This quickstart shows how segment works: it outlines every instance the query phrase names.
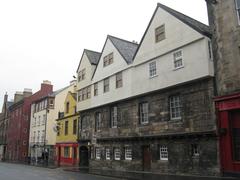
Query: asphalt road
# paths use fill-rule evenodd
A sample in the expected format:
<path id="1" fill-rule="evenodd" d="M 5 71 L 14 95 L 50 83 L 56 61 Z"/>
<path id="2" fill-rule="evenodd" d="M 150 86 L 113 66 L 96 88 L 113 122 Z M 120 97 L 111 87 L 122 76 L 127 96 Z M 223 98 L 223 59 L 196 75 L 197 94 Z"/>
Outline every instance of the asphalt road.
<path id="1" fill-rule="evenodd" d="M 8 163 L 1 163 L 0 161 L 0 180 L 120 180 L 116 178 L 105 177 L 92 175 L 88 174 L 84 174 L 77 172 L 68 172 L 64 171 L 60 168 L 56 169 L 52 169 L 37 167 L 25 165 Z"/>

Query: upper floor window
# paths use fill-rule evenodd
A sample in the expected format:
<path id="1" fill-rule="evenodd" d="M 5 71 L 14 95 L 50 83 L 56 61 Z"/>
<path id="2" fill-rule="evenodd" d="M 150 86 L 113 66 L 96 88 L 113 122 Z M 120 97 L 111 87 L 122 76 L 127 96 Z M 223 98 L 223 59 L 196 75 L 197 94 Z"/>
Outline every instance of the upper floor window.
<path id="1" fill-rule="evenodd" d="M 236 0 L 236 8 L 238 17 L 238 21 L 240 25 L 240 0 Z"/>
<path id="2" fill-rule="evenodd" d="M 69 113 L 69 105 L 70 105 L 68 101 L 66 104 L 66 113 Z"/>
<path id="3" fill-rule="evenodd" d="M 85 79 L 86 73 L 86 69 L 84 68 L 83 70 L 79 71 L 78 77 L 78 81 L 81 81 Z"/>
<path id="4" fill-rule="evenodd" d="M 85 130 L 87 128 L 88 122 L 90 118 L 89 116 L 83 116 L 81 119 L 81 130 Z"/>
<path id="5" fill-rule="evenodd" d="M 149 63 L 149 76 L 152 77 L 156 76 L 157 75 L 156 62 L 157 61 L 152 61 L 154 62 Z"/>
<path id="6" fill-rule="evenodd" d="M 42 125 L 45 125 L 46 121 L 46 114 L 43 114 Z"/>
<path id="7" fill-rule="evenodd" d="M 99 131 L 101 126 L 101 113 L 99 112 L 95 114 L 95 131 Z"/>
<path id="8" fill-rule="evenodd" d="M 116 88 L 118 88 L 122 87 L 123 84 L 122 79 L 122 72 L 120 72 L 116 74 Z"/>
<path id="9" fill-rule="evenodd" d="M 88 86 L 87 89 L 87 99 L 91 98 L 91 86 Z"/>
<path id="10" fill-rule="evenodd" d="M 107 79 L 104 79 L 104 88 L 103 86 L 104 90 L 103 88 L 104 93 L 109 91 L 109 78 L 105 78 Z"/>
<path id="11" fill-rule="evenodd" d="M 142 103 L 141 102 L 139 108 L 140 122 L 141 124 L 145 124 L 148 123 L 148 103 L 146 102 Z"/>
<path id="12" fill-rule="evenodd" d="M 78 91 L 78 102 L 82 101 L 82 89 Z"/>
<path id="13" fill-rule="evenodd" d="M 103 66 L 105 67 L 113 63 L 113 53 L 111 53 L 109 54 L 103 58 Z"/>
<path id="14" fill-rule="evenodd" d="M 42 130 L 41 142 L 44 142 L 45 140 L 45 130 Z"/>
<path id="15" fill-rule="evenodd" d="M 38 126 L 40 126 L 41 122 L 41 116 L 39 116 L 38 122 Z"/>
<path id="16" fill-rule="evenodd" d="M 73 134 L 76 134 L 77 132 L 77 119 L 73 120 Z"/>
<path id="17" fill-rule="evenodd" d="M 97 96 L 98 94 L 98 83 L 95 83 L 94 86 L 94 96 Z"/>
<path id="18" fill-rule="evenodd" d="M 111 107 L 111 126 L 112 128 L 116 128 L 117 126 L 118 117 L 116 116 L 118 116 L 117 111 L 117 106 L 113 106 L 115 107 Z"/>
<path id="19" fill-rule="evenodd" d="M 182 50 L 179 50 L 173 53 L 174 63 L 174 68 L 176 69 L 182 67 L 183 67 L 183 61 L 182 54 Z"/>
<path id="20" fill-rule="evenodd" d="M 160 160 L 168 160 L 168 147 L 164 145 L 160 146 L 159 151 L 160 149 Z"/>
<path id="21" fill-rule="evenodd" d="M 155 29 L 155 41 L 156 43 L 161 41 L 165 39 L 165 25 L 164 24 L 160 26 Z"/>
<path id="22" fill-rule="evenodd" d="M 170 119 L 173 120 L 177 119 L 181 119 L 181 103 L 180 96 L 178 95 L 173 96 L 169 97 L 170 109 Z"/>
<path id="23" fill-rule="evenodd" d="M 68 121 L 65 121 L 65 135 L 68 135 Z"/>

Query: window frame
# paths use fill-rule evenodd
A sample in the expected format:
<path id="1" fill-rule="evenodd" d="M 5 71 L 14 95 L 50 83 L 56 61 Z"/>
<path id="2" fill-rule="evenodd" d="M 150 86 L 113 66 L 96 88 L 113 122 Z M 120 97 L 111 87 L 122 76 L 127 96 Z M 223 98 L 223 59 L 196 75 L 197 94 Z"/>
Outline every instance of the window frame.
<path id="1" fill-rule="evenodd" d="M 94 96 L 97 96 L 98 94 L 98 82 L 94 83 Z"/>
<path id="2" fill-rule="evenodd" d="M 95 158 L 96 160 L 100 160 L 101 158 L 101 151 L 100 147 L 96 147 L 95 150 Z"/>
<path id="3" fill-rule="evenodd" d="M 64 153 L 64 158 L 69 158 L 70 154 L 70 147 L 68 146 L 64 146 L 64 151 L 63 149 Z"/>
<path id="4" fill-rule="evenodd" d="M 145 125 L 143 124 L 148 124 L 149 122 L 149 103 L 147 102 L 141 102 L 139 105 L 139 112 L 140 124 Z M 144 107 L 144 105 L 147 105 L 147 107 Z M 147 112 L 143 112 L 146 110 L 147 110 Z"/>
<path id="5" fill-rule="evenodd" d="M 184 67 L 183 54 L 183 50 L 181 49 L 179 49 L 173 52 L 173 60 L 174 70 L 176 70 Z M 181 52 L 181 56 L 177 57 L 176 56 L 177 52 L 178 53 Z M 179 66 L 180 65 L 176 66 L 177 61 L 178 62 L 181 61 L 181 65 Z"/>
<path id="6" fill-rule="evenodd" d="M 110 149 L 111 148 L 105 148 L 105 154 L 106 160 L 111 160 L 111 153 L 109 152 L 111 152 Z"/>
<path id="7" fill-rule="evenodd" d="M 127 146 L 126 146 L 124 150 L 125 152 L 125 160 L 132 160 L 132 148 Z"/>
<path id="8" fill-rule="evenodd" d="M 121 88 L 123 85 L 122 70 L 121 72 L 116 73 L 116 88 Z"/>
<path id="9" fill-rule="evenodd" d="M 106 93 L 110 91 L 110 78 L 108 77 L 109 78 L 105 78 L 103 81 L 103 92 Z"/>
<path id="10" fill-rule="evenodd" d="M 64 135 L 68 135 L 68 131 L 69 127 L 68 128 L 69 124 L 69 121 L 67 119 L 64 123 Z"/>
<path id="11" fill-rule="evenodd" d="M 105 67 L 113 63 L 113 61 L 114 55 L 112 51 L 111 53 L 110 53 L 107 55 L 103 57 L 103 67 Z"/>
<path id="12" fill-rule="evenodd" d="M 200 153 L 199 144 L 191 144 L 192 156 L 193 157 L 199 157 L 200 155 Z"/>
<path id="13" fill-rule="evenodd" d="M 96 132 L 100 131 L 101 127 L 101 121 L 102 117 L 101 112 L 96 112 L 95 117 L 95 130 Z"/>
<path id="14" fill-rule="evenodd" d="M 114 154 L 113 152 L 114 156 L 114 160 L 118 160 L 117 161 L 121 160 L 121 151 L 119 147 L 115 147 L 114 150 Z"/>
<path id="15" fill-rule="evenodd" d="M 181 120 L 182 118 L 182 105 L 181 96 L 179 95 L 171 95 L 173 96 L 169 96 L 169 106 L 170 110 L 169 108 L 170 114 L 170 120 Z M 177 102 L 174 98 L 178 98 L 177 100 L 179 101 Z M 180 116 L 176 116 L 177 112 L 179 115 Z M 178 103 L 178 106 L 176 106 L 176 103 Z M 172 115 L 175 114 L 175 117 Z M 173 105 L 175 106 L 172 106 Z"/>
<path id="16" fill-rule="evenodd" d="M 111 128 L 117 128 L 118 122 L 118 107 L 116 106 L 112 106 L 111 109 Z"/>
<path id="17" fill-rule="evenodd" d="M 169 157 L 168 153 L 168 149 L 167 145 L 160 145 L 159 148 L 159 156 L 161 161 L 168 161 L 168 157 Z"/>
<path id="18" fill-rule="evenodd" d="M 165 38 L 166 40 L 166 35 L 165 24 L 163 24 L 161 25 L 156 28 L 155 29 L 155 43 L 157 43 L 163 41 Z"/>
<path id="19" fill-rule="evenodd" d="M 73 134 L 76 135 L 77 133 L 77 126 L 78 122 L 77 124 L 77 119 L 74 119 L 73 122 Z"/>
<path id="20" fill-rule="evenodd" d="M 155 61 L 153 61 L 149 63 L 149 77 L 152 78 L 157 76 L 157 62 Z"/>

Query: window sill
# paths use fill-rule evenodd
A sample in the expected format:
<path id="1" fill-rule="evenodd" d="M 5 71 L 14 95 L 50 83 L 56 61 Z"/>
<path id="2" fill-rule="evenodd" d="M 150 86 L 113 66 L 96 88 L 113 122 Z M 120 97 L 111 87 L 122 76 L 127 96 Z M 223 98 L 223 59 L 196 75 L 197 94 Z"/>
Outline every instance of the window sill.
<path id="1" fill-rule="evenodd" d="M 153 76 L 148 77 L 150 78 L 148 79 L 152 79 L 158 76 L 157 74 Z"/>
<path id="2" fill-rule="evenodd" d="M 170 121 L 181 121 L 182 120 L 181 116 L 180 118 L 170 118 Z"/>
<path id="3" fill-rule="evenodd" d="M 173 69 L 173 71 L 176 71 L 180 69 L 184 68 L 184 65 Z"/>

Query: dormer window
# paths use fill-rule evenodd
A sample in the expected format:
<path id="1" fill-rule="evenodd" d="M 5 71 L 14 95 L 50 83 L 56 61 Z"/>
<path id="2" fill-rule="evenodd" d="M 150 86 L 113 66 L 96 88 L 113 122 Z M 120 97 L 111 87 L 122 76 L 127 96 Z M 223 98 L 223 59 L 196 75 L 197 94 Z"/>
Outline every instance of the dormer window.
<path id="1" fill-rule="evenodd" d="M 69 102 L 67 102 L 66 105 L 66 113 L 69 113 Z"/>
<path id="2" fill-rule="evenodd" d="M 103 67 L 105 67 L 113 63 L 113 53 L 111 53 L 109 54 L 103 58 Z"/>
<path id="3" fill-rule="evenodd" d="M 165 39 L 166 38 L 165 35 L 165 25 L 164 24 L 160 26 L 155 29 L 155 42 L 157 43 Z"/>
<path id="4" fill-rule="evenodd" d="M 79 82 L 85 79 L 86 73 L 86 69 L 85 68 L 79 72 L 78 76 L 78 80 Z"/>

